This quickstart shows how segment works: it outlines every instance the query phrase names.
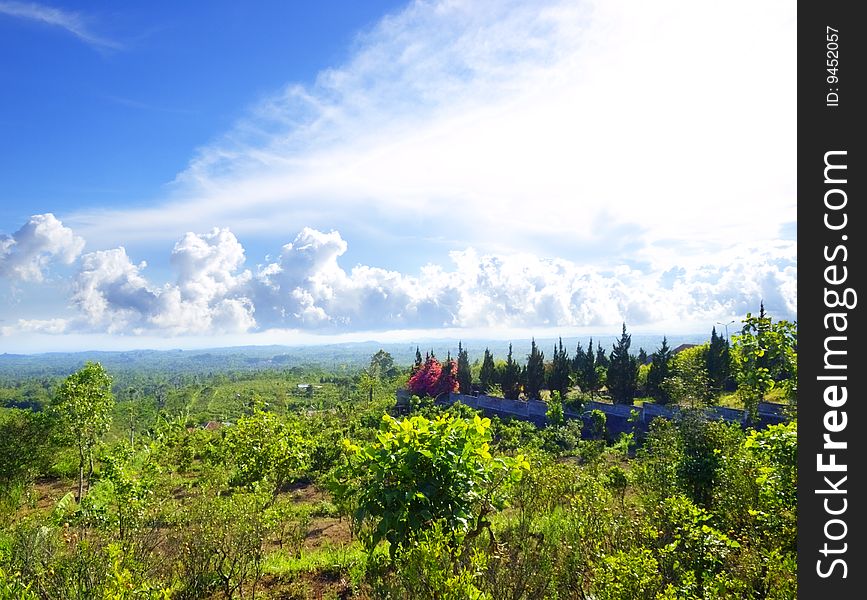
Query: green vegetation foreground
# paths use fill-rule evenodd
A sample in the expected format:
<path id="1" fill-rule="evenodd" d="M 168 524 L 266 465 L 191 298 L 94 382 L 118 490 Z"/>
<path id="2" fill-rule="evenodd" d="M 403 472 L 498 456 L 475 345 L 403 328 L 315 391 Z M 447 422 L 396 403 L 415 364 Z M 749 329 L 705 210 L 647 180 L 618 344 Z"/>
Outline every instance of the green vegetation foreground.
<path id="1" fill-rule="evenodd" d="M 445 409 L 423 399 L 408 416 L 391 417 L 395 390 L 410 378 L 379 352 L 366 372 L 350 376 L 321 373 L 266 373 L 193 382 L 153 397 L 119 392 L 124 401 L 115 405 L 102 367 L 90 363 L 59 385 L 50 403 L 40 409 L 0 410 L 0 599 L 131 598 L 325 598 L 650 599 L 795 598 L 796 570 L 796 420 L 759 431 L 705 419 L 687 403 L 678 422 L 656 419 L 644 438 L 639 431 L 608 440 L 603 420 L 582 440 L 580 422 L 555 419 L 542 429 L 525 422 L 489 419 L 460 404 Z M 789 385 L 771 370 L 743 383 L 755 389 Z M 459 350 L 455 380 L 467 382 L 467 362 Z M 568 369 L 556 375 L 567 395 L 575 393 Z M 692 388 L 680 367 L 682 389 Z M 548 374 L 559 371 L 540 363 Z"/>

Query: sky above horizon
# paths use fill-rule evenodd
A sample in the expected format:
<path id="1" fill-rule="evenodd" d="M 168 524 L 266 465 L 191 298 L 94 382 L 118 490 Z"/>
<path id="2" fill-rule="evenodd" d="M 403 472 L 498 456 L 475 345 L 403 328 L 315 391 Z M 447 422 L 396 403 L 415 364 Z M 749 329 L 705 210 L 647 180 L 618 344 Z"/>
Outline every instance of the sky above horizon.
<path id="1" fill-rule="evenodd" d="M 206 10 L 192 3 L 0 2 L 0 271 L 0 352 L 213 346 L 452 337 L 502 337 L 619 331 L 624 321 L 632 332 L 703 333 L 764 307 L 776 318 L 796 319 L 795 3 L 606 0 L 358 2 L 209 2 Z"/>

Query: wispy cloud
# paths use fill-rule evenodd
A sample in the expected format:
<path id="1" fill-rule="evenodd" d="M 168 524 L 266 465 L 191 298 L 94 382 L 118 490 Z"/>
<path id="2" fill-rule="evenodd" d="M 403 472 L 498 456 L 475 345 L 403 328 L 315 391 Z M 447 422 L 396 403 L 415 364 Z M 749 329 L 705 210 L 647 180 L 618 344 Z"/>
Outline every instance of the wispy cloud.
<path id="1" fill-rule="evenodd" d="M 35 3 L 28 3 L 0 0 L 0 15 L 2 15 L 34 21 L 61 28 L 72 34 L 82 41 L 94 47 L 106 49 L 121 49 L 122 45 L 118 42 L 99 35 L 92 31 L 85 17 L 77 13 Z"/>
<path id="2" fill-rule="evenodd" d="M 235 127 L 201 149 L 175 183 L 174 192 L 151 209 L 68 216 L 91 239 L 176 238 L 183 223 L 231 224 L 237 235 L 278 234 L 308 225 L 322 229 L 336 227 L 349 237 L 371 240 L 398 232 L 417 237 L 433 231 L 490 252 L 522 250 L 580 260 L 639 258 L 664 262 L 686 251 L 701 258 L 735 244 L 776 239 L 781 225 L 795 218 L 795 14 L 791 1 L 756 3 L 738 0 L 723 6 L 679 0 L 649 3 L 638 0 L 511 2 L 414 2 L 361 36 L 349 61 L 321 73 L 313 84 L 292 84 L 256 104 Z M 764 34 L 756 39 L 742 19 L 745 13 Z M 756 54 L 763 56 L 764 69 L 753 68 Z M 674 250 L 666 241 L 675 239 L 682 245 Z"/>

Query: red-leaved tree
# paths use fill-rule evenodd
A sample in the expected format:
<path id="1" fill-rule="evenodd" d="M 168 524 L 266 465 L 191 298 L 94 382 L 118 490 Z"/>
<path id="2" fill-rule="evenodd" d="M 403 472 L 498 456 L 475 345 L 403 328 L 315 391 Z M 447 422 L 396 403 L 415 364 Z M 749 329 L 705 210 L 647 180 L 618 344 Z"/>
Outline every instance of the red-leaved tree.
<path id="1" fill-rule="evenodd" d="M 457 378 L 457 366 L 455 360 L 447 360 L 444 366 L 434 357 L 428 357 L 424 364 L 413 373 L 407 383 L 407 387 L 411 393 L 420 396 L 428 396 L 435 397 L 443 393 L 455 392 L 459 390 Z"/>

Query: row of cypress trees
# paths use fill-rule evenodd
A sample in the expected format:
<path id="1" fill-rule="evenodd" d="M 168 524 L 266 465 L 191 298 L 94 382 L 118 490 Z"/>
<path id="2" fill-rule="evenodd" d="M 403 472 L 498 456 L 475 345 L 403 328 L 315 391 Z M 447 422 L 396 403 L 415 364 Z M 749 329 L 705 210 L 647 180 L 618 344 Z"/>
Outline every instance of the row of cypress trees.
<path id="1" fill-rule="evenodd" d="M 605 385 L 614 403 L 630 403 L 639 391 L 661 403 L 668 403 L 671 399 L 664 383 L 672 374 L 673 351 L 664 337 L 659 348 L 649 356 L 642 347 L 637 354 L 630 353 L 631 337 L 624 322 L 620 338 L 613 345 L 609 356 L 598 341 L 595 346 L 592 337 L 585 351 L 580 341 L 573 356 L 564 347 L 562 338 L 554 345 L 550 364 L 546 367 L 544 354 L 535 341 L 531 340 L 531 349 L 525 364 L 521 365 L 514 357 L 511 343 L 504 365 L 497 366 L 489 349 L 485 349 L 479 373 L 479 389 L 486 392 L 498 384 L 506 398 L 517 399 L 522 392 L 529 398 L 539 398 L 542 389 L 559 392 L 562 399 L 574 384 L 593 397 Z M 709 345 L 705 355 L 708 378 L 713 389 L 723 390 L 730 381 L 729 354 L 728 341 L 713 328 Z M 471 366 L 466 348 L 459 342 L 457 359 L 455 367 L 459 389 L 466 393 L 473 389 Z M 639 390 L 639 367 L 648 363 L 649 367 L 644 388 Z M 424 363 L 418 348 L 416 354 L 416 367 Z M 453 364 L 450 355 L 445 364 Z"/>

